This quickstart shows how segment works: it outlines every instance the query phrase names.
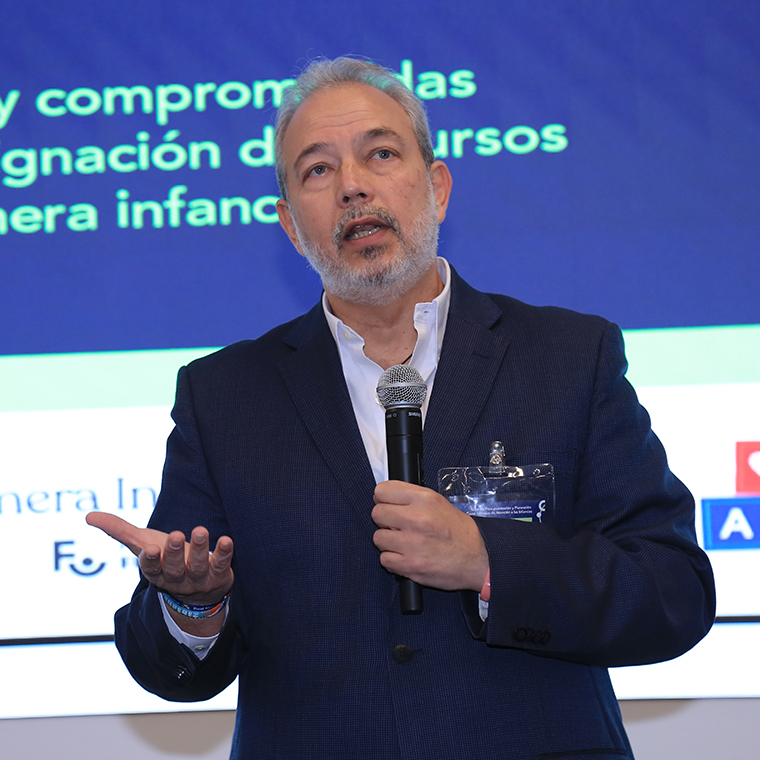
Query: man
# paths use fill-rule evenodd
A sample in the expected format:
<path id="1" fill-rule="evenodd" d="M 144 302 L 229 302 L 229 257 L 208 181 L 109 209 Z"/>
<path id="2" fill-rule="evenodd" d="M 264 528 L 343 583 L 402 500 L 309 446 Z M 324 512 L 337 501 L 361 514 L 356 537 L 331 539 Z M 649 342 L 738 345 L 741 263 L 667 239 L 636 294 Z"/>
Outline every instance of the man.
<path id="1" fill-rule="evenodd" d="M 264 758 L 607 758 L 632 757 L 606 668 L 675 658 L 705 636 L 714 615 L 714 585 L 707 559 L 694 542 L 693 499 L 667 468 L 664 453 L 626 380 L 620 332 L 605 320 L 475 292 L 436 254 L 437 228 L 445 216 L 452 183 L 447 167 L 434 159 L 424 112 L 417 99 L 389 72 L 367 62 L 339 59 L 314 63 L 289 92 L 279 113 L 276 137 L 281 223 L 292 242 L 320 273 L 326 293 L 312 312 L 255 340 L 234 345 L 181 369 L 162 490 L 149 530 L 139 530 L 111 515 L 93 513 L 87 517 L 140 556 L 143 579 L 130 605 L 117 613 L 117 645 L 132 674 L 144 687 L 170 700 L 211 698 L 239 675 L 239 702 L 232 756 Z M 503 440 L 509 464 L 553 463 L 556 480 L 556 510 L 548 524 L 466 516 L 433 490 L 387 480 L 383 416 L 373 394 L 382 369 L 407 361 L 421 372 L 431 391 L 425 410 L 425 467 L 432 484 L 440 467 L 485 464 L 491 441 Z M 394 573 L 426 585 L 423 615 L 400 614 Z"/>

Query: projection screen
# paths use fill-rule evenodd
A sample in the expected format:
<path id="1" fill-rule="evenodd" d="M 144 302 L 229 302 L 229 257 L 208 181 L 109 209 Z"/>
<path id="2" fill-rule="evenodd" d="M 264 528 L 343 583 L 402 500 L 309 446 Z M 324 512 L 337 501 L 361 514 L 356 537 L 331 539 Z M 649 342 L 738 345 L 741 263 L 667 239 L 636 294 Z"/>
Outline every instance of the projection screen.
<path id="1" fill-rule="evenodd" d="M 99 7 L 83 1 L 3 3 L 0 56 L 0 564 L 6 611 L 0 619 L 0 717 L 234 708 L 234 686 L 207 704 L 175 705 L 143 692 L 128 676 L 112 644 L 112 613 L 128 600 L 137 580 L 136 559 L 83 521 L 90 510 L 111 511 L 141 525 L 148 521 L 158 491 L 177 368 L 237 339 L 253 338 L 309 309 L 321 295 L 319 280 L 294 250 L 277 223 L 273 151 L 273 112 L 296 73 L 313 57 L 357 54 L 389 66 L 426 102 L 438 157 L 448 162 L 455 181 L 449 214 L 441 229 L 441 252 L 476 288 L 603 315 L 624 328 L 632 381 L 668 451 L 671 467 L 696 495 L 698 537 L 715 564 L 719 621 L 695 650 L 669 663 L 612 671 L 620 698 L 759 696 L 757 653 L 760 649 L 760 259 L 760 188 L 758 4 L 685 0 L 622 2 L 387 2 L 369 9 L 346 3 L 278 3 L 128 2 Z"/>

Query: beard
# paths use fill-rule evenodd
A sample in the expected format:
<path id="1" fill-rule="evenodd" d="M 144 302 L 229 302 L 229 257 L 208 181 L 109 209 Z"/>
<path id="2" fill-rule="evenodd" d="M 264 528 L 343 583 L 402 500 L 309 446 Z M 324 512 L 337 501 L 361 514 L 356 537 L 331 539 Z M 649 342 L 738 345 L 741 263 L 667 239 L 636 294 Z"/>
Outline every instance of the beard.
<path id="1" fill-rule="evenodd" d="M 406 230 L 401 230 L 395 216 L 381 207 L 368 204 L 348 208 L 336 225 L 333 236 L 335 250 L 331 251 L 307 239 L 293 218 L 296 236 L 302 251 L 311 266 L 319 275 L 326 292 L 348 302 L 376 306 L 385 306 L 409 292 L 437 260 L 437 249 L 439 225 L 435 200 L 431 186 L 427 204 L 418 218 L 411 223 Z M 344 230 L 349 223 L 362 216 L 372 216 L 383 222 L 397 236 L 399 244 L 392 256 L 383 256 L 387 247 L 369 245 L 352 254 L 352 258 L 363 260 L 360 266 L 349 266 L 342 251 Z"/>

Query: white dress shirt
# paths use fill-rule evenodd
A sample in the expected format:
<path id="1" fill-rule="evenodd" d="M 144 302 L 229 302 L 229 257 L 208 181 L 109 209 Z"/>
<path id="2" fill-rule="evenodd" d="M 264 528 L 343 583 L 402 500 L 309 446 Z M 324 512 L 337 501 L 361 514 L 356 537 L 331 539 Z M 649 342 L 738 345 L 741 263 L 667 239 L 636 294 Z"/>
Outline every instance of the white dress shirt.
<path id="1" fill-rule="evenodd" d="M 322 303 L 327 321 L 337 345 L 347 386 L 361 436 L 377 483 L 387 480 L 388 474 L 385 421 L 385 412 L 376 394 L 377 383 L 384 370 L 364 354 L 365 341 L 360 335 L 331 313 L 326 294 L 323 294 Z M 425 419 L 440 354 L 448 313 L 450 297 L 450 277 L 449 264 L 442 258 L 438 258 L 438 271 L 444 286 L 442 292 L 431 302 L 415 304 L 414 325 L 418 335 L 414 351 L 408 364 L 418 370 L 427 386 L 427 396 L 422 407 L 423 423 Z"/>

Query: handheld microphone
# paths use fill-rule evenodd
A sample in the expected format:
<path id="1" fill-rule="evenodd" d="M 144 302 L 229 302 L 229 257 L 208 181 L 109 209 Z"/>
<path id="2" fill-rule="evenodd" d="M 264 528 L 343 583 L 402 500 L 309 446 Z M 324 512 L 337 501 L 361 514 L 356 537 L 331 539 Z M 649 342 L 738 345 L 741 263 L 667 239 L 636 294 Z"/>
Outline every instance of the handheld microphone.
<path id="1" fill-rule="evenodd" d="M 427 387 L 419 372 L 414 368 L 403 364 L 393 366 L 384 371 L 378 382 L 377 395 L 385 411 L 389 479 L 420 485 L 424 485 L 422 461 L 423 445 L 421 408 L 427 393 Z M 420 585 L 407 578 L 397 576 L 399 583 L 400 606 L 403 614 L 420 614 L 423 610 L 423 591 Z"/>

